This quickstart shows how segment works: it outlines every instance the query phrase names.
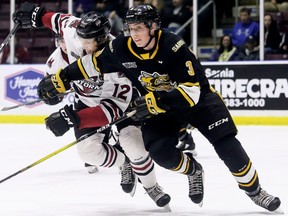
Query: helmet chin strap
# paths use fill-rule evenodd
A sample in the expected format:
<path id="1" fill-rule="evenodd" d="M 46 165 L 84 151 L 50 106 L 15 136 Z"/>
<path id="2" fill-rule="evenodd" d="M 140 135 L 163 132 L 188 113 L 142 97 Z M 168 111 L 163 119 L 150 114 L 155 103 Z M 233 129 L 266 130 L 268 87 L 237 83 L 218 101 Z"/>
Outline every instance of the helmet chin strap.
<path id="1" fill-rule="evenodd" d="M 145 48 L 149 45 L 154 37 L 154 36 L 151 35 L 151 28 L 149 31 L 149 35 L 150 37 L 148 41 L 144 47 L 140 47 L 144 49 Z"/>

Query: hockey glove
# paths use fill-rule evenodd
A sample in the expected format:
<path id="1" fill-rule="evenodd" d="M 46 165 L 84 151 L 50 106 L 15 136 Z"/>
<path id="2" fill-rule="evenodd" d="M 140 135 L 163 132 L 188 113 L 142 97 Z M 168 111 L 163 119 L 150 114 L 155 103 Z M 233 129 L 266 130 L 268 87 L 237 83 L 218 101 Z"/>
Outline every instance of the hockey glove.
<path id="1" fill-rule="evenodd" d="M 67 132 L 71 127 L 76 127 L 80 124 L 80 120 L 77 114 L 73 109 L 72 105 L 68 106 L 67 104 L 65 107 L 61 109 L 57 112 L 51 114 L 50 116 L 45 119 L 46 128 L 52 131 L 55 136 L 61 136 Z"/>
<path id="2" fill-rule="evenodd" d="M 36 7 L 34 4 L 26 2 L 22 4 L 21 4 L 20 8 L 15 12 L 13 13 L 12 18 L 15 24 L 16 23 L 21 23 L 21 27 L 24 28 L 32 28 L 30 27 L 38 28 L 43 27 L 42 18 L 46 10 L 44 7 Z"/>
<path id="3" fill-rule="evenodd" d="M 46 104 L 53 105 L 57 104 L 62 101 L 63 97 L 59 97 L 59 94 L 67 92 L 66 91 L 66 87 L 64 86 L 68 86 L 70 87 L 70 84 L 68 83 L 65 85 L 64 84 L 64 83 L 60 77 L 61 70 L 56 74 L 46 76 L 42 79 L 38 85 L 37 90 L 38 95 L 40 99 L 43 99 Z"/>
<path id="4" fill-rule="evenodd" d="M 130 118 L 135 121 L 141 121 L 151 117 L 160 113 L 165 113 L 167 108 L 165 105 L 160 102 L 159 98 L 156 98 L 153 92 L 149 92 L 149 93 L 142 97 L 135 99 L 130 105 L 131 110 L 136 110 L 136 113 Z"/>

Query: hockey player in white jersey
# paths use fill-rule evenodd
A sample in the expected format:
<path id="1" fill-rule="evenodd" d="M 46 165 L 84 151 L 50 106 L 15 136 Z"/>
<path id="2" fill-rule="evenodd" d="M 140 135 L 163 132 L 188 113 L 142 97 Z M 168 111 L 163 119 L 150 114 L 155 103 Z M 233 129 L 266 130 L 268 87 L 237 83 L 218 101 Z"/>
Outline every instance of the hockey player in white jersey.
<path id="1" fill-rule="evenodd" d="M 52 74 L 56 72 L 59 68 L 64 68 L 69 65 L 69 61 L 67 53 L 67 49 L 66 44 L 64 38 L 60 35 L 56 34 L 55 37 L 55 44 L 56 48 L 53 53 L 49 56 L 47 61 L 46 62 L 45 67 L 45 71 L 46 75 Z M 84 163 L 84 165 L 87 169 L 89 174 L 97 173 L 99 170 L 98 166 L 96 165 L 91 165 L 87 163 Z M 74 92 L 72 97 L 75 97 Z M 61 99 L 59 97 L 55 100 Z"/>
<path id="2" fill-rule="evenodd" d="M 24 3 L 19 10 L 14 13 L 13 18 L 14 22 L 20 22 L 23 28 L 46 26 L 51 29 L 56 33 L 62 35 L 66 43 L 67 51 L 69 62 L 73 62 L 82 55 L 87 54 L 78 64 L 83 64 L 83 73 L 87 79 L 73 82 L 73 87 L 79 98 L 76 102 L 75 110 L 70 106 L 66 106 L 58 112 L 51 114 L 46 120 L 46 126 L 57 136 L 61 136 L 72 127 L 74 127 L 76 139 L 120 117 L 127 108 L 132 98 L 132 87 L 130 81 L 119 72 L 115 72 L 108 74 L 103 77 L 97 70 L 97 65 L 90 65 L 86 66 L 86 62 L 92 58 L 92 53 L 103 48 L 112 38 L 110 34 L 110 24 L 107 18 L 93 13 L 89 13 L 81 20 L 80 25 L 83 29 L 79 28 L 78 35 L 82 39 L 80 41 L 76 34 L 75 28 L 79 22 L 79 19 L 70 15 L 50 12 L 41 7 L 36 7 L 32 4 L 28 3 Z M 136 126 L 132 120 L 128 119 L 127 121 L 117 125 L 119 132 L 119 138 L 120 144 L 126 155 L 113 146 L 107 144 L 107 133 L 98 133 L 86 139 L 77 145 L 78 152 L 80 157 L 86 163 L 98 165 L 105 167 L 117 166 L 121 167 L 121 185 L 124 192 L 133 193 L 138 178 L 149 195 L 159 207 L 169 207 L 170 196 L 163 192 L 162 188 L 158 185 L 155 173 L 154 163 L 145 149 L 140 129 Z M 43 99 L 48 103 L 56 98 L 54 96 L 64 92 L 71 88 L 70 82 L 66 85 L 54 82 L 63 75 L 61 69 L 55 74 L 44 77 L 39 84 L 38 89 L 39 97 Z M 70 74 L 72 79 L 74 74 Z"/>
<path id="3" fill-rule="evenodd" d="M 47 75 L 54 73 L 60 68 L 64 68 L 69 65 L 69 62 L 67 53 L 67 49 L 66 44 L 64 38 L 60 35 L 56 34 L 55 37 L 55 45 L 56 49 L 53 52 L 48 58 L 45 64 L 45 71 Z"/>

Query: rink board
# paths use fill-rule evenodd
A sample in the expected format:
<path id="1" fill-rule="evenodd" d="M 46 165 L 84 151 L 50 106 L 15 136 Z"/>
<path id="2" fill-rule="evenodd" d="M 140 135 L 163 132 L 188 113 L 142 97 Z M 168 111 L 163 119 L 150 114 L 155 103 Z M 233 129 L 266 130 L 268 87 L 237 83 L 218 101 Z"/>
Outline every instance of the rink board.
<path id="1" fill-rule="evenodd" d="M 276 62 L 231 62 L 223 64 L 206 62 L 202 63 L 207 77 L 214 88 L 221 93 L 225 102 L 230 110 L 237 125 L 288 125 L 288 83 L 287 79 L 288 75 L 287 68 L 287 63 L 274 61 Z M 0 65 L 0 107 L 13 106 L 33 101 L 38 99 L 37 92 L 37 85 L 43 77 L 45 73 L 45 65 L 40 64 L 38 65 Z M 50 114 L 58 110 L 68 103 L 72 103 L 74 98 L 73 94 L 69 94 L 60 104 L 53 106 L 49 106 L 43 103 L 39 103 L 29 106 L 23 106 L 12 110 L 0 112 L 0 123 L 43 123 L 45 118 Z"/>

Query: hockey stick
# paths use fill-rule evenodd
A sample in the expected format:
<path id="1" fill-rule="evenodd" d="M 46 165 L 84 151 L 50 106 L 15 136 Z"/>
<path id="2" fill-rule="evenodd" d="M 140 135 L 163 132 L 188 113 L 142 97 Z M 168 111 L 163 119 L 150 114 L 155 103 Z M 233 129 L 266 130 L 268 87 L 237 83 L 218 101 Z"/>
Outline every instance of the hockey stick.
<path id="1" fill-rule="evenodd" d="M 27 170 L 48 159 L 65 150 L 84 140 L 88 138 L 94 134 L 99 133 L 105 130 L 113 125 L 123 121 L 124 120 L 131 117 L 132 116 L 136 113 L 136 110 L 129 112 L 124 114 L 123 116 L 112 122 L 105 125 L 94 131 L 90 133 L 86 134 L 78 139 L 63 147 L 55 151 L 36 161 L 28 166 L 1 180 L 0 179 L 0 183 L 2 183 L 7 180 Z"/>
<path id="2" fill-rule="evenodd" d="M 31 105 L 44 101 L 44 99 L 39 99 L 25 103 L 11 106 L 1 107 L 0 106 L 0 111 L 5 111 L 17 108 L 24 106 L 28 106 Z M 69 91 L 61 94 L 56 95 L 58 96 L 63 96 L 68 94 L 72 92 L 73 91 Z"/>
<path id="3" fill-rule="evenodd" d="M 21 25 L 19 21 L 9 33 L 5 40 L 4 40 L 0 46 L 0 54 L 4 48 L 9 42 L 11 40 L 12 36 L 14 36 L 16 32 L 20 27 Z"/>

